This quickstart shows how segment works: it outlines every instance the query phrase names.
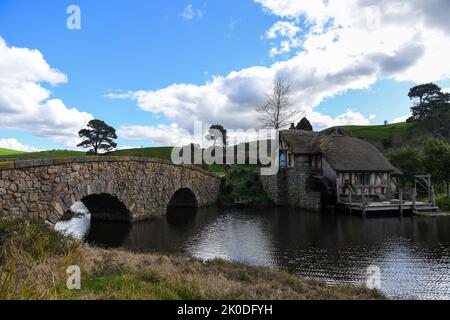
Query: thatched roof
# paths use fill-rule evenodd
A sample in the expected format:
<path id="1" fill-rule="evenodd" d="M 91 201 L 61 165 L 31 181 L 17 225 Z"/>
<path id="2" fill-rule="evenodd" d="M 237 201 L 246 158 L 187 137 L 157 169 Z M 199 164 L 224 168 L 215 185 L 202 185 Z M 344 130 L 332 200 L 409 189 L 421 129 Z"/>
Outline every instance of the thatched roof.
<path id="1" fill-rule="evenodd" d="M 347 172 L 388 172 L 399 173 L 399 170 L 394 167 L 390 163 L 377 148 L 367 142 L 352 136 L 341 128 L 332 128 L 319 132 L 310 132 L 299 130 L 287 130 L 280 132 L 280 136 L 289 147 L 290 151 L 295 154 L 322 154 L 323 156 L 336 171 Z"/>

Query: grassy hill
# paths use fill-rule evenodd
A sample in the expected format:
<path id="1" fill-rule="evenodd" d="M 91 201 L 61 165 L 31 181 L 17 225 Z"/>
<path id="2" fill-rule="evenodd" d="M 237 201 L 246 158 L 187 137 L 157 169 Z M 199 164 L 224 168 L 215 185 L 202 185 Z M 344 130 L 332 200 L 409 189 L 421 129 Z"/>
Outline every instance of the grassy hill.
<path id="1" fill-rule="evenodd" d="M 0 156 L 3 156 L 18 155 L 26 153 L 21 151 L 12 150 L 1 148 L 0 149 Z"/>
<path id="2" fill-rule="evenodd" d="M 51 158 L 60 158 L 76 156 L 82 156 L 86 154 L 85 152 L 75 151 L 61 150 L 57 150 L 45 151 L 25 153 L 21 152 L 15 153 L 2 153 L 0 148 L 0 160 L 17 159 L 28 159 Z"/>
<path id="3" fill-rule="evenodd" d="M 415 123 L 403 123 L 399 123 L 386 125 L 370 126 L 344 126 L 342 127 L 354 136 L 367 141 L 373 144 L 382 151 L 387 151 L 391 149 L 407 145 L 417 146 L 423 144 L 427 139 L 432 137 L 431 133 L 425 128 Z"/>
<path id="4" fill-rule="evenodd" d="M 171 152 L 173 147 L 150 147 L 146 148 L 140 148 L 132 149 L 118 150 L 110 153 L 107 155 L 116 156 L 134 156 L 154 158 L 161 159 L 170 160 L 171 158 Z"/>

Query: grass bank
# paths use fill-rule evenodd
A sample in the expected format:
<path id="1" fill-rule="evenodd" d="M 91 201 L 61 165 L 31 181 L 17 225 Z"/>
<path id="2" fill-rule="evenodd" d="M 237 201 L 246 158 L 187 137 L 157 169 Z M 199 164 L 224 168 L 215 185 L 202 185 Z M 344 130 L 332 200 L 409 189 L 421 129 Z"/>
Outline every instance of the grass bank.
<path id="1" fill-rule="evenodd" d="M 0 218 L 0 299 L 385 299 L 381 293 L 360 287 L 342 286 L 330 287 L 318 281 L 303 279 L 287 273 L 274 271 L 261 267 L 255 267 L 218 260 L 203 262 L 195 260 L 187 260 L 181 257 L 150 254 L 137 254 L 125 251 L 94 248 L 62 236 L 41 221 L 28 221 L 16 218 Z M 81 269 L 81 290 L 68 290 L 65 285 L 67 279 L 66 268 L 71 265 L 78 265 Z"/>

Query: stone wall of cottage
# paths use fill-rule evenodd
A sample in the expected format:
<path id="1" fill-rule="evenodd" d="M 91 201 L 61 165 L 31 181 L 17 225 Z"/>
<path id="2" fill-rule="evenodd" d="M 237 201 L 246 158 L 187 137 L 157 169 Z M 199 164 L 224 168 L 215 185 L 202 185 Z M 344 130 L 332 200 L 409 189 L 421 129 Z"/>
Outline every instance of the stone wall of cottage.
<path id="1" fill-rule="evenodd" d="M 178 190 L 185 188 L 189 189 L 195 194 L 199 206 L 206 206 L 216 204 L 220 188 L 220 178 L 215 175 L 194 166 L 183 166 L 173 165 L 168 161 L 142 158 L 122 157 L 80 157 L 78 158 L 35 160 L 26 160 L 6 162 L 0 162 L 0 214 L 41 218 L 51 223 L 56 223 L 72 204 L 90 195 L 101 194 L 108 194 L 115 197 L 125 205 L 130 215 L 130 220 L 140 220 L 165 215 L 169 201 Z"/>
<path id="2" fill-rule="evenodd" d="M 283 168 L 285 169 L 280 169 L 277 175 L 261 177 L 265 191 L 275 204 L 281 206 L 289 206 L 301 208 L 314 211 L 320 211 L 322 208 L 320 192 L 316 192 L 309 190 L 310 179 L 312 174 L 312 172 L 306 168 L 299 169 L 295 168 Z"/>

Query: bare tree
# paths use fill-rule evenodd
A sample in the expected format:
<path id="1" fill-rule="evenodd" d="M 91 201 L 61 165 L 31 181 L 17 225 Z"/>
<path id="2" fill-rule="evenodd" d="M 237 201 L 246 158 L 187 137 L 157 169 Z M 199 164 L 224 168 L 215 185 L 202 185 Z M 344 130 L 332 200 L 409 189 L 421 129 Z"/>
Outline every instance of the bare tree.
<path id="1" fill-rule="evenodd" d="M 267 102 L 256 110 L 260 115 L 259 119 L 263 124 L 267 128 L 281 129 L 289 125 L 292 117 L 298 112 L 291 109 L 292 104 L 289 97 L 291 86 L 289 82 L 279 78 L 274 81 L 271 93 L 267 94 Z"/>

